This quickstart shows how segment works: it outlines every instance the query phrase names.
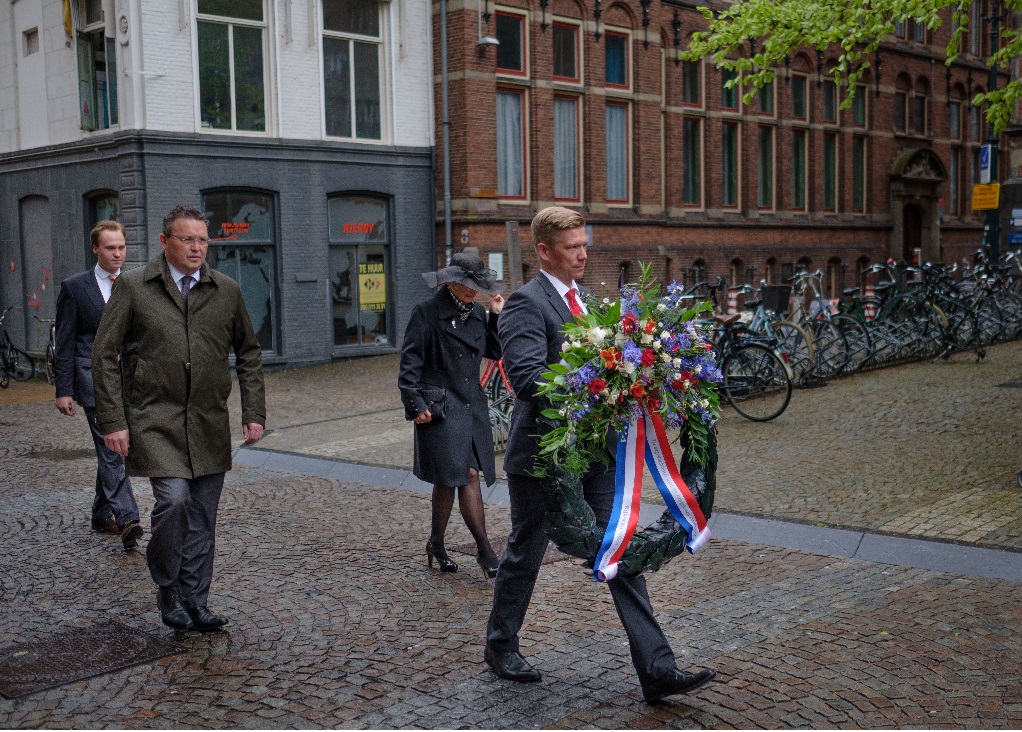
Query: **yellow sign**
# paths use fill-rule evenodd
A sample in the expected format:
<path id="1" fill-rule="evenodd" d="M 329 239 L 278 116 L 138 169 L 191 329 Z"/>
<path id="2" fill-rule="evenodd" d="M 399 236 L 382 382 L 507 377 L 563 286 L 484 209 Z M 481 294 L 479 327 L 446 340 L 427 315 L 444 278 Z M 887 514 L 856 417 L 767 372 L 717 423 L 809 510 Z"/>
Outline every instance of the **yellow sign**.
<path id="1" fill-rule="evenodd" d="M 386 277 L 383 263 L 359 263 L 359 287 L 360 309 L 364 311 L 384 311 L 386 307 Z"/>
<path id="2" fill-rule="evenodd" d="M 974 184 L 972 195 L 972 210 L 993 210 L 999 208 L 999 183 L 993 183 L 989 184 Z"/>

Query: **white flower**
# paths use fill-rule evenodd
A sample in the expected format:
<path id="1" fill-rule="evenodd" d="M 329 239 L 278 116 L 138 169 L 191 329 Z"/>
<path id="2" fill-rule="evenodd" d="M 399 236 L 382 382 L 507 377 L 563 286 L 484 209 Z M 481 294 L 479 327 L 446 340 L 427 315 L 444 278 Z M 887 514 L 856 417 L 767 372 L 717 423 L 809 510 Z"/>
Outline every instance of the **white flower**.
<path id="1" fill-rule="evenodd" d="M 706 399 L 700 399 L 698 403 L 703 409 L 708 408 L 710 402 Z"/>
<path id="2" fill-rule="evenodd" d="M 627 375 L 631 375 L 635 370 L 635 365 L 625 360 L 620 366 L 620 370 Z"/>
<path id="3" fill-rule="evenodd" d="M 640 336 L 640 342 L 643 344 L 648 344 L 652 343 L 654 339 L 652 335 L 644 332 Z"/>
<path id="4" fill-rule="evenodd" d="M 567 411 L 564 407 L 558 411 L 558 412 L 561 417 L 566 417 L 567 415 Z"/>
<path id="5" fill-rule="evenodd" d="M 611 302 L 609 298 L 603 298 L 602 302 L 604 303 L 602 304 L 610 304 L 610 302 Z"/>
<path id="6" fill-rule="evenodd" d="M 663 352 L 660 356 L 661 361 L 668 364 L 672 362 L 672 358 L 669 353 Z"/>
<path id="7" fill-rule="evenodd" d="M 617 330 L 614 337 L 614 344 L 619 347 L 629 340 L 627 335 Z"/>
<path id="8" fill-rule="evenodd" d="M 672 365 L 677 368 L 680 368 L 682 360 L 680 357 L 677 357 L 673 359 Z M 680 378 L 680 375 L 676 377 L 676 378 Z"/>
<path id="9" fill-rule="evenodd" d="M 608 334 L 605 328 L 595 327 L 587 331 L 586 336 L 590 343 L 594 345 L 602 345 L 606 339 Z"/>
<path id="10" fill-rule="evenodd" d="M 654 341 L 651 347 L 654 351 L 658 351 L 663 349 L 663 344 L 662 343 L 658 341 Z"/>
<path id="11" fill-rule="evenodd" d="M 658 310 L 665 310 L 666 308 L 665 304 L 661 302 L 660 304 L 659 302 L 656 308 Z"/>
<path id="12" fill-rule="evenodd" d="M 571 343 L 567 340 L 566 339 L 563 343 L 562 341 L 561 350 L 562 352 L 566 352 L 570 350 L 572 346 L 571 347 Z"/>
<path id="13" fill-rule="evenodd" d="M 665 341 L 671 339 L 671 335 L 668 331 L 664 330 L 663 329 L 660 333 L 659 337 L 660 339 Z"/>
<path id="14" fill-rule="evenodd" d="M 693 373 L 697 375 L 701 373 L 702 369 L 702 365 L 698 365 L 694 368 Z"/>

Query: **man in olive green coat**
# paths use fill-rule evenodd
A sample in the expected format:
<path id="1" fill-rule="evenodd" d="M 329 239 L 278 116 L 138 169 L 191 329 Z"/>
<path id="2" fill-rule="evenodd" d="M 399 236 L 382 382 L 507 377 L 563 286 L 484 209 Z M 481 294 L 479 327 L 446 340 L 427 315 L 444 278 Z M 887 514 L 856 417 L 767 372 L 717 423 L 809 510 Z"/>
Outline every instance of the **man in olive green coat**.
<path id="1" fill-rule="evenodd" d="M 208 611 L 207 598 L 212 577 L 217 509 L 226 471 L 231 468 L 231 439 L 227 401 L 231 388 L 229 352 L 234 349 L 241 396 L 243 436 L 247 445 L 261 438 L 266 419 L 260 345 L 255 337 L 238 283 L 204 263 L 208 246 L 208 220 L 197 208 L 178 206 L 165 217 L 160 240 L 164 253 L 117 279 L 96 335 L 93 358 L 97 424 L 109 449 L 124 456 L 127 474 L 150 477 L 155 500 L 147 556 L 148 569 L 159 588 L 157 602 L 163 623 L 176 629 L 218 630 L 228 621 Z"/>

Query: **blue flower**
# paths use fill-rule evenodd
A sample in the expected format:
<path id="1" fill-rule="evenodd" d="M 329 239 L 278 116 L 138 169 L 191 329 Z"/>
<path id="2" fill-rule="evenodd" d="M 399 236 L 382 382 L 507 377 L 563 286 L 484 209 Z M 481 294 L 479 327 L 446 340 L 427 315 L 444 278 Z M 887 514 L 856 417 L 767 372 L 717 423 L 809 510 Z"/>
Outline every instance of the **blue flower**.
<path id="1" fill-rule="evenodd" d="M 642 359 L 642 349 L 633 342 L 629 340 L 624 343 L 621 350 L 624 360 L 636 366 L 640 366 Z"/>

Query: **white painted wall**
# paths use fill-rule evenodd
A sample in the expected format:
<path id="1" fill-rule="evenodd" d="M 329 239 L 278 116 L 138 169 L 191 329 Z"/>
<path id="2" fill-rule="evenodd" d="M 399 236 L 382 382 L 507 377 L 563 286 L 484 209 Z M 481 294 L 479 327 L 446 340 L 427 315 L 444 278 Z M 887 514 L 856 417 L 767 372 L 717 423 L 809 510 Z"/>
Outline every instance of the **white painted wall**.
<path id="1" fill-rule="evenodd" d="M 64 32 L 61 0 L 0 0 L 0 153 L 68 142 L 108 133 L 80 131 L 75 47 Z M 129 26 L 127 35 L 116 30 L 120 129 L 140 128 L 179 132 L 199 132 L 195 0 L 106 0 L 109 28 L 116 29 L 123 14 Z M 269 137 L 324 140 L 320 38 L 321 0 L 266 0 L 268 16 L 267 72 Z M 433 138 L 430 0 L 392 0 L 384 3 L 384 139 L 381 144 L 432 146 Z M 24 59 L 19 45 L 23 30 L 39 26 L 40 52 Z"/>

